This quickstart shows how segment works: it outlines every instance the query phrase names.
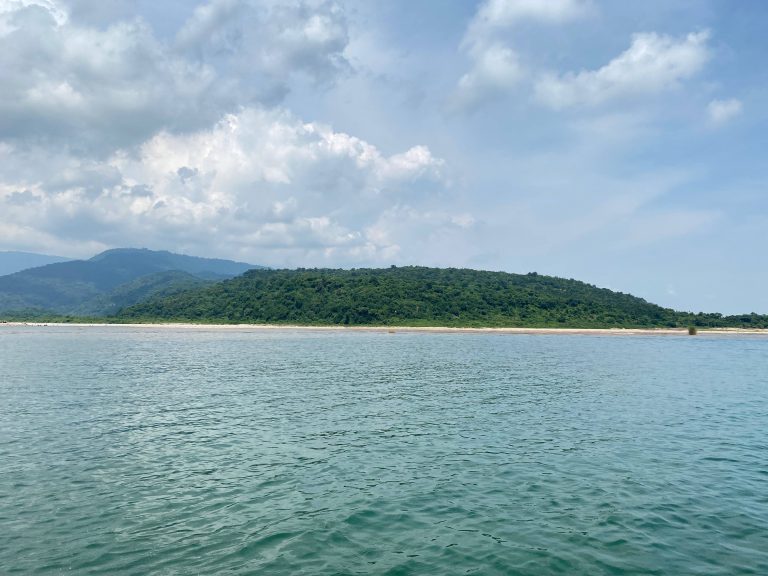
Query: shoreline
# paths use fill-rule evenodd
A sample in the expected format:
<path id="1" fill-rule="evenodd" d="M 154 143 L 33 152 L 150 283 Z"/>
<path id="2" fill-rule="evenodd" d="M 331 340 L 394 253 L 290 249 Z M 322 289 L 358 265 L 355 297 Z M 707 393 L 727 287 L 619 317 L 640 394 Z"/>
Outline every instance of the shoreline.
<path id="1" fill-rule="evenodd" d="M 339 332 L 407 333 L 470 334 L 573 335 L 598 335 L 621 336 L 649 335 L 666 336 L 689 336 L 687 328 L 551 328 L 493 327 L 476 328 L 470 327 L 371 326 L 323 326 L 268 324 L 206 324 L 184 323 L 68 323 L 46 322 L 0 322 L 0 330 L 4 327 L 15 328 L 28 327 L 119 328 L 226 331 L 304 331 Z M 768 337 L 768 329 L 722 328 L 699 328 L 696 336 L 760 335 Z"/>

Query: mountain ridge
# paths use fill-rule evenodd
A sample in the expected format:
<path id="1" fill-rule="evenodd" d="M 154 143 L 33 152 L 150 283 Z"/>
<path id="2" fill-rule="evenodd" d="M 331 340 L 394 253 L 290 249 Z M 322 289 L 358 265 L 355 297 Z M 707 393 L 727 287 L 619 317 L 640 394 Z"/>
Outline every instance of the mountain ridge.
<path id="1" fill-rule="evenodd" d="M 190 275 L 202 281 L 211 282 L 233 277 L 259 266 L 227 260 L 203 258 L 164 251 L 154 251 L 146 249 L 124 248 L 104 251 L 87 260 L 75 260 L 50 264 L 20 271 L 0 278 L 0 312 L 31 310 L 62 314 L 79 314 L 102 315 L 136 302 L 135 298 L 125 296 L 132 291 L 130 284 L 142 278 L 173 271 Z M 168 275 L 147 280 L 144 287 L 153 286 L 145 295 L 170 293 L 199 284 L 182 275 Z"/>

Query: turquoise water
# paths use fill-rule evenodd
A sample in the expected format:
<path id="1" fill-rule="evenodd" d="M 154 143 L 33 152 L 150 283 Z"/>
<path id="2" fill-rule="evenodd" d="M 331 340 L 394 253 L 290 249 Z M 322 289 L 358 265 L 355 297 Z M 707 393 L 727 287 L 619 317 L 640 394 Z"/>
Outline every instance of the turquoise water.
<path id="1" fill-rule="evenodd" d="M 0 574 L 584 574 L 768 574 L 768 337 L 624 337 L 189 330 L 124 328 L 0 327 Z"/>

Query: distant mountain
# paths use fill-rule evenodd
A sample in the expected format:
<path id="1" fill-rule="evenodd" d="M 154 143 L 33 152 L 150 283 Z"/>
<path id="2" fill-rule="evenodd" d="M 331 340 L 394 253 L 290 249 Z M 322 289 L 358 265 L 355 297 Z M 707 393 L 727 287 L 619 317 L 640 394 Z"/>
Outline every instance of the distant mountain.
<path id="1" fill-rule="evenodd" d="M 70 258 L 33 253 L 13 251 L 4 251 L 0 253 L 0 276 L 11 274 L 27 269 L 70 260 Z"/>
<path id="2" fill-rule="evenodd" d="M 768 327 L 768 316 L 752 315 L 725 317 L 719 314 L 691 314 L 660 307 L 637 297 L 600 288 L 581 282 L 531 273 L 525 275 L 462 269 L 443 269 L 416 267 L 393 267 L 385 269 L 329 270 L 252 270 L 239 277 L 209 286 L 175 294 L 171 297 L 149 299 L 123 311 L 121 317 L 128 320 L 186 321 L 232 323 L 284 323 L 330 325 L 455 326 L 499 327 L 503 326 L 596 328 L 607 327 L 659 327 L 714 326 Z"/>
<path id="3" fill-rule="evenodd" d="M 0 277 L 0 311 L 45 311 L 60 314 L 77 314 L 100 315 L 111 313 L 123 306 L 133 304 L 149 296 L 170 294 L 204 284 L 233 277 L 259 266 L 226 260 L 202 258 L 145 249 L 115 249 L 101 253 L 88 260 L 76 260 L 37 267 Z"/>
<path id="4" fill-rule="evenodd" d="M 178 270 L 202 277 L 214 280 L 233 277 L 241 274 L 248 270 L 263 267 L 250 264 L 228 260 L 204 258 L 178 254 L 166 251 L 153 251 L 146 249 L 139 249 L 125 248 L 108 250 L 95 256 L 88 261 L 97 265 L 104 265 L 109 270 L 113 270 L 122 274 L 129 274 L 137 277 L 146 273 L 170 270 Z"/>

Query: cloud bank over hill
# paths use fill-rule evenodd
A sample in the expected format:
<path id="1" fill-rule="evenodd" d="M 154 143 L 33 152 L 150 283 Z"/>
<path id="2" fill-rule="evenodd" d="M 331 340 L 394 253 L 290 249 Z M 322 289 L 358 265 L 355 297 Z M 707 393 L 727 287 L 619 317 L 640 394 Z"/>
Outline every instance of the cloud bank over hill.
<path id="1" fill-rule="evenodd" d="M 419 143 L 394 154 L 383 154 L 374 144 L 321 123 L 302 121 L 281 105 L 295 77 L 302 77 L 319 90 L 351 71 L 343 53 L 349 39 L 343 10 L 333 2 L 255 2 L 219 0 L 197 6 L 171 42 L 160 41 L 141 18 L 122 20 L 99 27 L 74 21 L 64 3 L 4 1 L 0 14 L 4 88 L 0 96 L 0 132 L 3 136 L 0 158 L 5 168 L 0 189 L 8 218 L 2 229 L 3 241 L 23 246 L 64 247 L 76 253 L 111 245 L 134 244 L 138 238 L 152 245 L 172 245 L 199 252 L 215 243 L 218 252 L 246 254 L 262 247 L 276 252 L 270 260 L 307 261 L 337 255 L 341 261 L 392 259 L 401 247 L 380 228 L 392 209 L 421 210 L 427 195 L 446 186 L 441 160 Z"/>

